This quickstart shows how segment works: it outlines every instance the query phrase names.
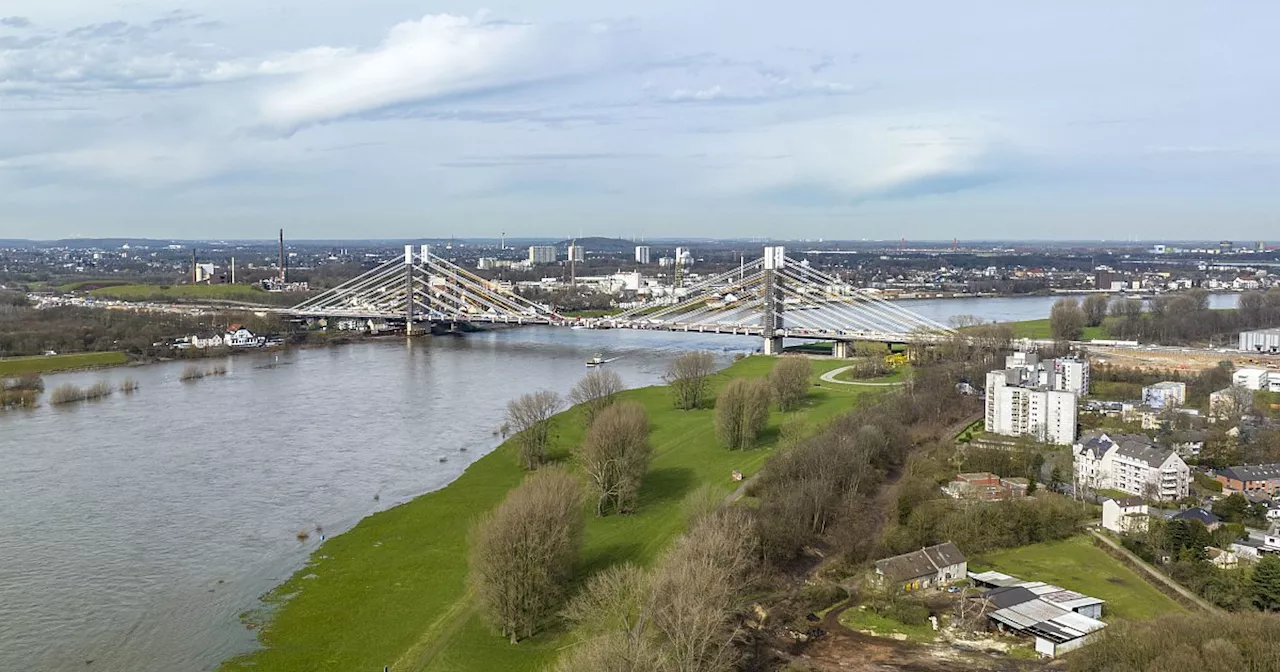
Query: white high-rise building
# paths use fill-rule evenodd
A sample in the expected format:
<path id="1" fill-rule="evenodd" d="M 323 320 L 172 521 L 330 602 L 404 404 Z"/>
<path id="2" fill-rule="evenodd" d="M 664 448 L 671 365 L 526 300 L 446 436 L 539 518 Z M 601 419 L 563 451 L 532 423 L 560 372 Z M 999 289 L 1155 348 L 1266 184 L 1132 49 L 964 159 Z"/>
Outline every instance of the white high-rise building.
<path id="1" fill-rule="evenodd" d="M 585 256 L 585 250 L 582 246 L 574 244 L 569 246 L 567 259 L 576 262 L 584 262 Z"/>
<path id="2" fill-rule="evenodd" d="M 555 246 L 530 246 L 528 261 L 532 264 L 542 264 L 555 263 L 558 258 L 557 250 Z"/>
<path id="3" fill-rule="evenodd" d="M 651 248 L 648 246 L 637 246 L 635 249 L 635 260 L 637 263 L 646 265 L 650 263 L 651 253 Z"/>
<path id="4" fill-rule="evenodd" d="M 684 247 L 677 247 L 675 250 L 675 263 L 678 265 L 692 265 L 693 259 L 690 250 Z"/>
<path id="5" fill-rule="evenodd" d="M 1090 366 L 1088 360 L 1075 357 L 1064 357 L 1045 362 L 1040 361 L 1036 353 L 1016 352 L 1006 357 L 1006 369 L 1017 371 L 1020 384 L 1043 387 L 1052 390 L 1073 392 L 1081 397 L 1088 395 L 1090 384 Z"/>
<path id="6" fill-rule="evenodd" d="M 1070 445 L 1075 441 L 1077 420 L 1077 395 L 1073 392 L 1024 385 L 1021 379 L 1022 372 L 1016 369 L 988 372 L 986 384 L 986 403 L 985 430 L 990 433 L 1011 436 L 1024 436 L 1059 445 Z"/>

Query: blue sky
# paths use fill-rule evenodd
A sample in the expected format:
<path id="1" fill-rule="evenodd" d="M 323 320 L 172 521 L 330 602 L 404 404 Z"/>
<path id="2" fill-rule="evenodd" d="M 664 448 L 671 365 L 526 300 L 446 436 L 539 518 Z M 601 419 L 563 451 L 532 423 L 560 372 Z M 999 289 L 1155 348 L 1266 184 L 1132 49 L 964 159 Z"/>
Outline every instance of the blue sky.
<path id="1" fill-rule="evenodd" d="M 1260 2 L 1026 2 L 674 1 L 510 0 L 477 4 L 394 0 L 5 0 L 0 5 L 0 237 L 130 236 L 267 238 L 281 225 L 295 238 L 538 235 L 896 238 L 1280 238 L 1276 191 L 1280 170 L 1280 54 L 1274 39 L 1280 4 Z"/>

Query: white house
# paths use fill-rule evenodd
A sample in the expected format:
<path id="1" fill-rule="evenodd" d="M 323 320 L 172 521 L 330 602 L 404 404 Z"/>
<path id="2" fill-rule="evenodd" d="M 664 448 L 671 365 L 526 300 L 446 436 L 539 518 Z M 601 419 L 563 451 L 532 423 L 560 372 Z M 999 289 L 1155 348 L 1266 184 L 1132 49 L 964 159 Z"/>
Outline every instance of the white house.
<path id="1" fill-rule="evenodd" d="M 220 347 L 226 344 L 223 335 L 216 335 L 206 338 L 196 335 L 189 337 L 189 342 L 192 347 L 199 349 L 214 347 Z"/>
<path id="2" fill-rule="evenodd" d="M 1189 493 L 1190 469 L 1176 452 L 1158 447 L 1147 437 L 1139 435 L 1111 435 L 1095 430 L 1086 434 L 1074 447 L 1074 475 L 1077 486 L 1093 489 L 1115 489 L 1137 496 L 1163 500 L 1178 500 L 1186 497 Z"/>
<path id="3" fill-rule="evenodd" d="M 226 346 L 236 348 L 261 347 L 265 341 L 265 338 L 255 336 L 251 331 L 238 324 L 233 324 L 228 327 L 227 333 L 223 336 L 223 341 Z"/>
<path id="4" fill-rule="evenodd" d="M 1102 503 L 1102 524 L 1104 528 L 1119 533 L 1125 533 L 1141 531 L 1146 529 L 1149 513 L 1148 506 L 1142 498 L 1136 497 L 1119 498 L 1109 498 Z"/>

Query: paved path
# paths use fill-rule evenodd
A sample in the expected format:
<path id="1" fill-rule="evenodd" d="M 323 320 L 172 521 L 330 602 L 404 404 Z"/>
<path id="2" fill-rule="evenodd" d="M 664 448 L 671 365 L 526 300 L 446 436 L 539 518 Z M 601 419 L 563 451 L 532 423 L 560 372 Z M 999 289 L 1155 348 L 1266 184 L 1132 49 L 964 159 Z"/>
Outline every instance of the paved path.
<path id="1" fill-rule="evenodd" d="M 902 385 L 904 381 L 888 382 L 860 382 L 837 380 L 836 376 L 846 371 L 854 368 L 854 366 L 847 366 L 832 370 L 819 377 L 822 382 L 846 385 L 876 387 L 890 387 Z"/>
<path id="2" fill-rule="evenodd" d="M 1090 529 L 1089 532 L 1108 546 L 1124 555 L 1138 568 L 1156 580 L 1160 582 L 1202 609 L 1211 613 L 1221 614 L 1225 611 L 1199 597 L 1146 562 L 1110 538 L 1094 529 Z"/>

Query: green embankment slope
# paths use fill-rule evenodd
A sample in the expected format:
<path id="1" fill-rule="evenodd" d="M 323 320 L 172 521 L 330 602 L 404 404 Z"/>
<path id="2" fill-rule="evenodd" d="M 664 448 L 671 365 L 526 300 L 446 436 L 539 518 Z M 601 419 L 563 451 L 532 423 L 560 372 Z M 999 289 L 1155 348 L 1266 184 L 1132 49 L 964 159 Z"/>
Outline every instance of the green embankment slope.
<path id="1" fill-rule="evenodd" d="M 548 632 L 514 646 L 488 628 L 474 610 L 466 590 L 466 536 L 476 517 L 495 506 L 524 476 L 510 441 L 474 464 L 450 486 L 366 518 L 348 532 L 326 541 L 302 570 L 267 598 L 278 607 L 260 634 L 266 648 L 226 663 L 223 670 L 298 671 L 380 669 L 385 665 L 396 671 L 441 670 L 511 671 L 543 669 L 572 638 L 564 631 Z M 641 402 L 649 412 L 654 456 L 635 514 L 596 518 L 590 505 L 580 578 L 620 561 L 651 562 L 684 528 L 682 498 L 703 483 L 715 484 L 728 494 L 737 484 L 729 477 L 734 469 L 754 474 L 772 451 L 783 415 L 773 412 L 762 449 L 734 453 L 721 448 L 714 437 L 713 410 L 675 411 L 666 388 L 654 387 L 625 392 L 622 398 Z M 876 393 L 865 388 L 836 389 L 814 387 L 803 415 L 811 428 L 850 408 L 857 395 Z M 558 417 L 553 455 L 565 461 L 582 436 L 580 414 L 572 409 Z M 715 376 L 717 387 L 732 378 L 766 376 L 776 359 L 750 356 Z M 816 375 L 843 363 L 815 362 Z"/>
<path id="2" fill-rule="evenodd" d="M 28 373 L 48 373 L 71 370 L 122 365 L 128 362 L 127 356 L 121 352 L 89 352 L 53 355 L 7 358 L 0 359 L 0 376 L 10 376 Z"/>

